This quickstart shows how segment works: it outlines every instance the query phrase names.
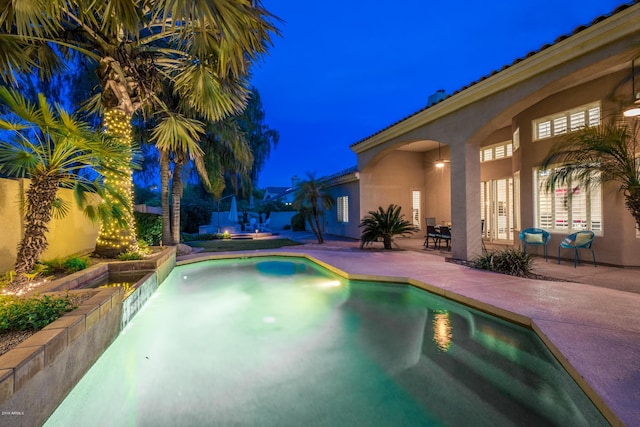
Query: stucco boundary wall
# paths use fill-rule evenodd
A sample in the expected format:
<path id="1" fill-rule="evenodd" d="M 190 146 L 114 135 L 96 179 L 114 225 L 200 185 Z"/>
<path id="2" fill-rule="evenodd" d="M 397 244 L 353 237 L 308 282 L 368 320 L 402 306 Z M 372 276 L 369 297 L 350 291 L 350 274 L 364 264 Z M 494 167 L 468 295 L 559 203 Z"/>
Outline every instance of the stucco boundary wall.
<path id="1" fill-rule="evenodd" d="M 94 295 L 82 304 L 78 309 L 66 314 L 0 357 L 0 425 L 25 426 L 41 426 L 63 399 L 119 334 L 122 309 L 123 287 L 96 290 L 90 290 Z M 87 292 L 87 290 L 71 291 L 72 292 Z"/>
<path id="2" fill-rule="evenodd" d="M 73 255 L 91 253 L 94 249 L 99 230 L 99 224 L 89 220 L 75 202 L 72 190 L 60 188 L 57 196 L 68 202 L 69 212 L 64 218 L 58 219 L 52 218 L 47 235 L 48 247 L 40 259 L 47 260 L 57 258 L 64 258 Z M 22 179 L 0 178 L 0 228 L 2 235 L 0 242 L 0 274 L 4 273 L 13 269 L 17 255 L 17 248 L 24 231 L 20 205 L 25 198 L 25 194 L 30 185 L 30 179 Z"/>

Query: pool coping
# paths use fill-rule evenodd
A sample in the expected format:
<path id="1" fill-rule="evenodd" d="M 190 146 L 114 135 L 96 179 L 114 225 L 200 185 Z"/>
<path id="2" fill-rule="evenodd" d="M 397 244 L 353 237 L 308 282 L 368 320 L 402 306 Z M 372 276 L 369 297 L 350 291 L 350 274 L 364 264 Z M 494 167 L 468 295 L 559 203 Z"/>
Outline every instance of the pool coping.
<path id="1" fill-rule="evenodd" d="M 176 267 L 209 260 L 277 256 L 302 258 L 315 263 L 340 276 L 350 280 L 356 280 L 406 284 L 426 291 L 472 308 L 495 316 L 532 330 L 539 338 L 609 423 L 613 426 L 622 426 L 626 425 L 616 413 L 590 384 L 583 374 L 579 372 L 553 341 L 531 317 L 477 299 L 469 296 L 427 283 L 410 276 L 397 276 L 367 273 L 352 273 L 342 269 L 321 258 L 324 252 L 320 251 L 303 251 L 297 252 L 264 250 L 260 251 L 232 252 L 222 253 L 200 253 L 184 257 L 176 262 Z M 309 252 L 315 252 L 312 256 Z"/>

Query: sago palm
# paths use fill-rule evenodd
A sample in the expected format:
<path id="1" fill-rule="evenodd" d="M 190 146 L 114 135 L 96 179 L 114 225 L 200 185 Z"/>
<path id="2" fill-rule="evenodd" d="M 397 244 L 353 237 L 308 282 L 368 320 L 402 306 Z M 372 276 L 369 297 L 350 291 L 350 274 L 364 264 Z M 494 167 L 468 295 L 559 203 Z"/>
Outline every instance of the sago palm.
<path id="1" fill-rule="evenodd" d="M 122 195 L 118 190 L 105 184 L 100 178 L 90 179 L 90 175 L 108 170 L 114 171 L 126 167 L 131 168 L 129 151 L 104 133 L 95 131 L 87 124 L 78 120 L 59 106 L 52 108 L 41 94 L 36 104 L 30 103 L 15 91 L 0 87 L 0 100 L 10 111 L 6 118 L 0 119 L 0 129 L 12 139 L 0 142 L 0 170 L 10 175 L 30 178 L 31 182 L 26 194 L 26 204 L 24 214 L 24 234 L 19 244 L 15 268 L 16 276 L 12 287 L 17 288 L 26 280 L 25 274 L 31 272 L 40 256 L 48 246 L 46 235 L 49 223 L 56 210 L 60 216 L 68 211 L 68 207 L 57 196 L 59 187 L 74 188 L 77 202 L 92 219 L 121 219 L 124 213 L 115 205 L 100 204 L 98 199 L 91 205 L 87 191 L 91 191 L 109 200 L 122 200 Z"/>
<path id="2" fill-rule="evenodd" d="M 363 228 L 360 246 L 361 250 L 364 246 L 382 239 L 383 241 L 384 249 L 392 249 L 392 245 L 395 235 L 405 236 L 420 230 L 408 221 L 404 219 L 404 215 L 401 212 L 401 207 L 391 203 L 386 210 L 381 207 L 376 211 L 369 211 L 367 216 L 363 218 L 359 226 Z"/>
<path id="3" fill-rule="evenodd" d="M 592 185 L 613 181 L 618 182 L 625 198 L 625 205 L 640 228 L 640 165 L 638 154 L 637 128 L 623 123 L 616 124 L 612 123 L 591 127 L 587 127 L 568 134 L 553 146 L 542 164 L 542 169 L 550 169 L 547 183 L 548 189 L 564 184 L 570 179 L 588 187 Z"/>
<path id="4" fill-rule="evenodd" d="M 104 2 L 83 0 L 32 0 L 16 2 L 4 2 L 0 19 L 0 74 L 6 82 L 14 82 L 16 73 L 38 70 L 44 78 L 60 71 L 67 56 L 74 52 L 85 57 L 94 67 L 101 86 L 100 105 L 105 117 L 105 131 L 120 138 L 123 145 L 129 146 L 131 139 L 131 118 L 142 106 L 154 101 L 160 81 L 170 80 L 176 93 L 208 120 L 214 121 L 241 110 L 245 105 L 248 89 L 244 79 L 252 62 L 258 59 L 266 52 L 277 29 L 273 22 L 277 19 L 263 8 L 259 0 L 163 1 L 117 0 Z M 123 245 L 136 247 L 135 234 L 131 227 L 115 233 L 109 225 L 101 232 L 99 243 L 105 247 Z"/>
<path id="5" fill-rule="evenodd" d="M 303 181 L 299 184 L 293 204 L 293 207 L 305 217 L 318 241 L 319 244 L 324 243 L 324 240 L 320 218 L 324 215 L 324 210 L 332 208 L 334 204 L 333 199 L 330 194 L 325 191 L 325 187 L 323 183 L 315 178 L 314 174 L 307 173 L 307 180 Z"/>

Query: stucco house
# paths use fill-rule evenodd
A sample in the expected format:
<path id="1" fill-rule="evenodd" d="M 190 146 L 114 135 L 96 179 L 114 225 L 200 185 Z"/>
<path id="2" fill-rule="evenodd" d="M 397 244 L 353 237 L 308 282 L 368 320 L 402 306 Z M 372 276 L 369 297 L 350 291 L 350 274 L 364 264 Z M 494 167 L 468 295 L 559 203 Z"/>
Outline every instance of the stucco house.
<path id="1" fill-rule="evenodd" d="M 519 247 L 518 231 L 530 227 L 542 227 L 551 233 L 550 254 L 556 254 L 560 241 L 573 230 L 591 229 L 597 234 L 594 246 L 599 262 L 625 266 L 640 266 L 640 235 L 615 182 L 591 190 L 574 185 L 548 192 L 542 190 L 545 173 L 539 166 L 552 145 L 566 133 L 586 125 L 596 125 L 614 116 L 631 124 L 638 118 L 624 118 L 619 113 L 634 101 L 633 86 L 640 89 L 640 80 L 632 74 L 632 63 L 640 54 L 640 3 L 621 6 L 611 13 L 556 39 L 553 43 L 528 54 L 399 121 L 352 145 L 351 149 L 357 154 L 357 168 L 338 174 L 327 181 L 330 193 L 336 198 L 336 207 L 326 215 L 325 232 L 359 238 L 358 222 L 368 211 L 394 203 L 425 232 L 425 217 L 435 217 L 437 222 L 452 222 L 452 257 L 467 260 L 481 253 L 481 238 L 490 243 Z M 438 160 L 444 160 L 444 167 L 437 167 Z"/>

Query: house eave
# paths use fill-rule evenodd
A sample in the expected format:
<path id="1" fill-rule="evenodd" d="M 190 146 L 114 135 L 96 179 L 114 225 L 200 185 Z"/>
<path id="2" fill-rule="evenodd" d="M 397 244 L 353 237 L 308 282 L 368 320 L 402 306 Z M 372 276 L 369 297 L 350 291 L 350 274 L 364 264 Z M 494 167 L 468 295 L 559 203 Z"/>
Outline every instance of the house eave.
<path id="1" fill-rule="evenodd" d="M 595 51 L 626 37 L 637 35 L 640 24 L 640 6 L 634 5 L 555 44 L 461 91 L 430 107 L 426 108 L 395 124 L 351 146 L 352 151 L 359 154 L 416 129 L 453 113 L 471 104 L 482 100 L 530 79 L 546 71 L 576 59 L 590 52 Z"/>

